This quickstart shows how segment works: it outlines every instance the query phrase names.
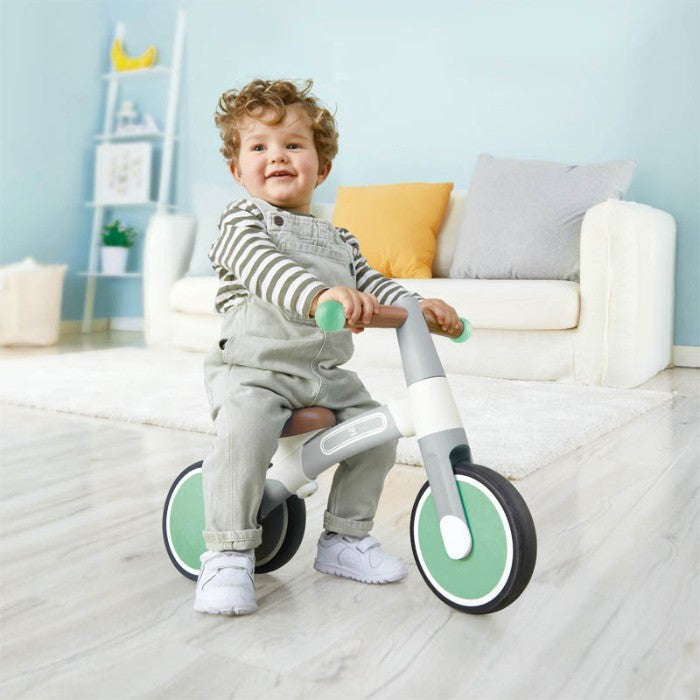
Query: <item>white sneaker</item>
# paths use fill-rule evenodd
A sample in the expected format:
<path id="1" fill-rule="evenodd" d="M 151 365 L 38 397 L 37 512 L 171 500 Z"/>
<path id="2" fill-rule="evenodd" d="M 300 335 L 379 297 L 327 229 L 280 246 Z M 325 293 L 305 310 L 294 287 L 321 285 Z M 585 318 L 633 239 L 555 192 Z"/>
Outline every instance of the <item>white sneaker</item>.
<path id="1" fill-rule="evenodd" d="M 257 608 L 253 575 L 255 564 L 254 549 L 242 551 L 206 552 L 200 556 L 201 566 L 197 584 L 194 606 L 195 611 L 212 614 L 231 615 L 242 615 L 255 612 Z"/>
<path id="2" fill-rule="evenodd" d="M 325 532 L 319 537 L 317 556 L 313 566 L 317 571 L 349 578 L 366 583 L 389 583 L 403 580 L 407 575 L 407 570 L 403 561 L 399 558 L 384 552 L 376 539 L 370 536 L 356 537 L 333 533 Z"/>

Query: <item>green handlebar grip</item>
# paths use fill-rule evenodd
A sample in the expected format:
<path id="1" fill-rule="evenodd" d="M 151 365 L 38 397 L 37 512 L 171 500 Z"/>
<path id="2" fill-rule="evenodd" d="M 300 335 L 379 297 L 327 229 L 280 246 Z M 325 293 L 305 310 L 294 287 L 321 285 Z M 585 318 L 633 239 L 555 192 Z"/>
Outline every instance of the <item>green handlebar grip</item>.
<path id="1" fill-rule="evenodd" d="M 471 335 L 472 329 L 471 325 L 467 319 L 459 317 L 463 324 L 463 332 L 458 337 L 453 339 L 453 342 L 458 343 L 462 343 L 469 339 Z"/>
<path id="2" fill-rule="evenodd" d="M 336 301 L 330 300 L 319 305 L 316 310 L 315 317 L 316 324 L 323 330 L 329 332 L 335 332 L 341 330 L 345 327 L 345 312 L 342 304 Z"/>

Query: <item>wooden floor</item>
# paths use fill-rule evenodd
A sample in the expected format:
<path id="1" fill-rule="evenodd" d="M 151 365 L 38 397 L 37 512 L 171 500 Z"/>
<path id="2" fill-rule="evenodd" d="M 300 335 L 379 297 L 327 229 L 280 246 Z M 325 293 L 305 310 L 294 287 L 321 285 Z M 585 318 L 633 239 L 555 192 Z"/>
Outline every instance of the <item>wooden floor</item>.
<path id="1" fill-rule="evenodd" d="M 408 524 L 414 495 L 425 478 L 418 468 L 397 466 L 389 476 L 373 534 L 409 563 L 409 579 L 393 586 L 369 586 L 316 573 L 312 566 L 329 480 L 307 502 L 307 534 L 294 560 L 275 573 L 257 576 L 259 612 L 241 619 L 199 615 L 192 610 L 194 584 L 177 573 L 165 555 L 160 534 L 162 501 L 175 474 L 207 452 L 210 436 L 0 405 L 1 485 L 1 639 L 0 698 L 428 698 L 698 698 L 699 593 L 698 498 L 700 370 L 674 369 L 660 374 L 644 386 L 677 392 L 673 400 L 517 483 L 534 515 L 540 541 L 538 562 L 531 585 L 514 605 L 492 616 L 468 616 L 443 605 L 424 585 L 409 552 Z M 70 338 L 49 352 L 142 343 L 136 334 Z M 0 361 L 27 351 L 1 350 Z"/>

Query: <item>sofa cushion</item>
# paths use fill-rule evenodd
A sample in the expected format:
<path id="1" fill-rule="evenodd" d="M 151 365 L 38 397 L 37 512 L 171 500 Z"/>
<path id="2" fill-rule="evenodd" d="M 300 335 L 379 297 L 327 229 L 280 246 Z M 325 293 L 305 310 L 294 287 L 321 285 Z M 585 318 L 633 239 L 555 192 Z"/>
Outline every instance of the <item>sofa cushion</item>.
<path id="1" fill-rule="evenodd" d="M 461 225 L 468 190 L 453 190 L 450 196 L 443 223 L 437 235 L 435 253 L 432 266 L 433 277 L 448 278 L 451 265 L 453 261 L 455 249 Z M 311 213 L 318 218 L 332 220 L 335 204 L 331 203 L 313 203 Z"/>
<path id="2" fill-rule="evenodd" d="M 195 314 L 215 314 L 215 299 L 220 283 L 219 278 L 212 274 L 208 276 L 187 276 L 176 281 L 170 291 L 169 301 L 171 310 L 179 312 Z"/>
<path id="3" fill-rule="evenodd" d="M 475 328 L 522 330 L 548 330 L 573 328 L 577 326 L 579 315 L 579 285 L 573 282 L 544 280 L 496 280 L 404 279 L 396 280 L 409 290 L 414 291 L 426 298 L 435 297 L 443 299 L 455 307 L 460 315 L 468 319 Z M 186 277 L 177 281 L 172 288 L 170 298 L 171 310 L 191 314 L 214 314 L 214 300 L 218 287 L 218 278 L 212 277 Z"/>
<path id="4" fill-rule="evenodd" d="M 582 219 L 588 209 L 609 198 L 621 199 L 628 187 L 637 161 L 632 160 L 578 166 L 542 161 L 522 161 L 495 158 L 489 155 L 480 155 L 467 196 L 463 222 L 449 275 L 454 278 L 525 279 L 552 279 L 579 280 L 579 242 Z"/>
<path id="5" fill-rule="evenodd" d="M 443 222 L 437 236 L 435 254 L 432 267 L 433 277 L 447 278 L 450 276 L 450 269 L 453 259 L 463 219 L 468 190 L 452 190 Z"/>
<path id="6" fill-rule="evenodd" d="M 397 281 L 410 290 L 426 298 L 441 298 L 455 308 L 460 316 L 467 318 L 474 328 L 521 330 L 557 330 L 575 328 L 579 323 L 579 283 L 556 280 L 472 280 L 440 279 L 424 280 L 406 279 Z"/>
<path id="7" fill-rule="evenodd" d="M 339 187 L 333 218 L 334 225 L 348 229 L 359 240 L 362 253 L 372 267 L 387 277 L 430 278 L 438 233 L 444 218 L 453 184 L 449 183 L 403 183 L 405 184 L 346 187 Z"/>

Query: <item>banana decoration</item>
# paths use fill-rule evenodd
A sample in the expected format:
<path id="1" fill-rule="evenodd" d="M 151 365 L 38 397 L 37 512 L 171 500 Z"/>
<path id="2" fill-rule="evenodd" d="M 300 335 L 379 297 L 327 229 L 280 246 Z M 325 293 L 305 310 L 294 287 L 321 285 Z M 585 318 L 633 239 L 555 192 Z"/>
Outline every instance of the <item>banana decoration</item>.
<path id="1" fill-rule="evenodd" d="M 113 42 L 111 50 L 111 57 L 113 65 L 118 72 L 128 71 L 149 68 L 154 65 L 156 58 L 156 49 L 152 44 L 141 56 L 135 57 L 130 57 L 126 55 L 121 40 L 117 38 Z"/>

